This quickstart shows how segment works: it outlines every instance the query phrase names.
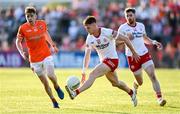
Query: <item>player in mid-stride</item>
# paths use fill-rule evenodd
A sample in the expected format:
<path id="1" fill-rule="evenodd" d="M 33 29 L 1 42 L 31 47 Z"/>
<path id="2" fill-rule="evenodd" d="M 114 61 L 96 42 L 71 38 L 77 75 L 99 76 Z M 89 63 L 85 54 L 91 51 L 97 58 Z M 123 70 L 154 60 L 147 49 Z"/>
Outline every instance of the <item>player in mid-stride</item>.
<path id="1" fill-rule="evenodd" d="M 50 87 L 47 79 L 46 76 L 47 74 L 48 77 L 52 82 L 57 93 L 59 98 L 62 99 L 64 98 L 64 94 L 62 90 L 60 88 L 57 81 L 57 78 L 54 72 L 54 64 L 50 49 L 47 43 L 48 42 L 51 47 L 54 51 L 54 52 L 58 52 L 58 49 L 55 44 L 52 40 L 47 30 L 47 26 L 45 21 L 41 20 L 36 20 L 37 15 L 36 14 L 36 9 L 33 7 L 26 7 L 25 10 L 25 14 L 27 22 L 23 24 L 19 27 L 18 34 L 17 32 L 16 46 L 20 54 L 23 58 L 25 60 L 29 61 L 32 69 L 37 75 L 38 77 L 41 81 L 45 88 L 46 92 L 49 96 L 52 101 L 54 109 L 55 108 L 59 108 L 59 106 L 55 98 L 52 93 L 52 91 Z M 28 49 L 28 54 L 25 52 L 22 46 L 22 44 L 23 38 L 26 43 L 26 45 Z M 29 53 L 29 58 L 28 56 Z"/>
<path id="2" fill-rule="evenodd" d="M 136 51 L 140 57 L 140 60 L 137 62 L 134 60 L 130 49 L 126 46 L 126 55 L 128 60 L 129 66 L 134 75 L 135 79 L 134 84 L 133 84 L 136 89 L 141 85 L 143 84 L 142 71 L 142 67 L 148 75 L 152 83 L 152 85 L 157 97 L 157 100 L 160 106 L 164 106 L 166 104 L 166 100 L 162 98 L 162 96 L 159 82 L 156 77 L 155 72 L 154 64 L 150 55 L 147 48 L 146 48 L 145 44 L 158 46 L 156 47 L 159 49 L 163 48 L 162 47 L 161 43 L 158 42 L 154 40 L 152 40 L 146 35 L 145 28 L 144 24 L 140 23 L 141 22 L 136 22 L 135 13 L 135 9 L 133 8 L 128 8 L 125 10 L 125 14 L 126 20 L 127 22 L 121 25 L 118 30 L 118 33 L 127 36 L 130 40 Z"/>
<path id="3" fill-rule="evenodd" d="M 100 62 L 93 70 L 89 75 L 89 77 L 79 88 L 75 90 L 71 90 L 68 86 L 65 86 L 66 89 L 69 94 L 70 98 L 73 99 L 79 94 L 84 91 L 91 87 L 94 82 L 96 79 L 97 78 L 102 76 L 105 75 L 108 80 L 112 83 L 112 86 L 116 87 L 120 89 L 121 89 L 129 94 L 132 100 L 133 105 L 136 106 L 137 106 L 137 102 L 135 90 L 134 89 L 130 89 L 123 81 L 118 80 L 118 78 L 117 74 L 115 70 L 118 66 L 118 56 L 116 51 L 116 47 L 115 40 L 118 39 L 124 41 L 126 45 L 130 48 L 133 53 L 133 60 L 134 58 L 137 62 L 139 58 L 133 47 L 128 38 L 127 38 L 120 34 L 117 35 L 117 32 L 107 28 L 99 27 L 98 26 L 96 22 L 96 18 L 93 16 L 88 16 L 83 22 L 83 24 L 89 34 L 88 35 L 86 41 L 85 53 L 84 57 L 83 66 L 83 70 L 82 68 L 83 75 L 82 79 L 85 79 L 85 69 L 87 69 L 89 64 L 90 59 L 90 55 L 91 51 L 92 48 L 96 50 L 100 59 Z"/>

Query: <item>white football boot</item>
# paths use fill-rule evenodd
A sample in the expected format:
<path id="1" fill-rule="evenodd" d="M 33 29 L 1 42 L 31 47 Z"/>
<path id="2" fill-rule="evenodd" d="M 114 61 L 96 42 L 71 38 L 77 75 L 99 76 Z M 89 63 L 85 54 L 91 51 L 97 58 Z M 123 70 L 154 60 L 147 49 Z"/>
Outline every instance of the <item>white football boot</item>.
<path id="1" fill-rule="evenodd" d="M 138 84 L 134 82 L 133 84 L 133 88 L 134 88 L 136 94 L 137 94 L 137 90 L 139 86 Z"/>
<path id="2" fill-rule="evenodd" d="M 131 97 L 132 102 L 134 107 L 138 106 L 137 105 L 137 101 L 138 102 L 136 97 L 136 93 L 137 93 L 136 89 L 133 89 L 133 93 Z"/>
<path id="3" fill-rule="evenodd" d="M 76 93 L 76 92 L 71 89 L 66 85 L 65 88 L 69 95 L 72 100 L 77 96 Z"/>
<path id="4" fill-rule="evenodd" d="M 157 101 L 160 106 L 164 106 L 166 104 L 166 100 L 162 98 L 158 98 Z"/>

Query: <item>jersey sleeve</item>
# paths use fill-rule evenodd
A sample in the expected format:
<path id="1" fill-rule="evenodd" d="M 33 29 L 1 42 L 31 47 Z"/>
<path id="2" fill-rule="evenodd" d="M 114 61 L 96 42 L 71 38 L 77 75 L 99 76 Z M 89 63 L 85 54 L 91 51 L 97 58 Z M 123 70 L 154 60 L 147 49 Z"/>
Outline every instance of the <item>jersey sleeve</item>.
<path id="1" fill-rule="evenodd" d="M 90 40 L 90 36 L 88 35 L 86 39 L 85 47 L 88 49 L 92 49 L 91 41 Z"/>
<path id="2" fill-rule="evenodd" d="M 123 26 L 121 25 L 118 30 L 118 34 L 126 35 L 126 33 L 123 29 Z"/>
<path id="3" fill-rule="evenodd" d="M 17 38 L 22 39 L 25 37 L 23 33 L 23 29 L 21 25 L 18 30 L 17 37 Z"/>
<path id="4" fill-rule="evenodd" d="M 144 24 L 142 24 L 142 31 L 145 36 L 146 34 L 146 32 Z"/>

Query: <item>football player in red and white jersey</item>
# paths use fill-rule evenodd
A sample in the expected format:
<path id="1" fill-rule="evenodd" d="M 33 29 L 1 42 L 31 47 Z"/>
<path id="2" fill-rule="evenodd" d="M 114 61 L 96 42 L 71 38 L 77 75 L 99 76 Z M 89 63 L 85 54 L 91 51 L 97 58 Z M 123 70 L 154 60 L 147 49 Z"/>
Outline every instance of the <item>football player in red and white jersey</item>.
<path id="1" fill-rule="evenodd" d="M 120 34 L 117 37 L 117 32 L 112 30 L 113 29 L 102 28 L 104 27 L 98 27 L 97 23 L 96 22 L 96 18 L 93 16 L 89 16 L 83 21 L 84 26 L 88 32 L 89 33 L 86 40 L 86 45 L 83 68 L 83 74 L 82 79 L 85 79 L 85 69 L 87 69 L 89 64 L 90 58 L 91 49 L 95 49 L 97 52 L 100 59 L 100 62 L 93 70 L 89 75 L 89 77 L 79 88 L 74 91 L 72 90 L 67 86 L 66 87 L 67 92 L 68 92 L 71 99 L 73 99 L 80 93 L 90 88 L 96 79 L 96 78 L 106 75 L 106 78 L 111 82 L 112 86 L 116 87 L 123 90 L 128 93 L 131 97 L 133 102 L 133 105 L 136 106 L 137 104 L 136 94 L 135 90 L 130 89 L 123 81 L 118 80 L 118 78 L 117 74 L 115 70 L 118 66 L 118 56 L 116 51 L 116 47 L 115 40 L 118 39 L 124 41 L 126 44 L 131 50 L 133 55 L 133 60 L 134 58 L 137 62 L 139 58 L 128 38 Z"/>
<path id="2" fill-rule="evenodd" d="M 135 10 L 134 8 L 127 8 L 125 11 L 125 17 L 127 22 L 123 24 L 119 27 L 118 32 L 120 34 L 122 34 L 128 37 L 133 45 L 133 46 L 140 57 L 140 61 L 137 62 L 134 60 L 133 59 L 131 51 L 127 46 L 125 47 L 126 51 L 126 55 L 128 60 L 129 66 L 134 75 L 136 80 L 134 82 L 134 88 L 137 89 L 138 87 L 139 86 L 143 84 L 142 71 L 143 68 L 149 77 L 152 83 L 153 88 L 156 94 L 158 102 L 160 106 L 164 106 L 166 104 L 166 100 L 163 99 L 162 96 L 159 82 L 156 77 L 155 73 L 155 69 L 154 64 L 150 55 L 147 48 L 146 48 L 145 44 L 158 46 L 156 47 L 159 49 L 163 48 L 162 47 L 161 43 L 160 43 L 155 40 L 151 40 L 146 34 L 145 27 L 143 23 L 137 22 L 136 23 Z"/>

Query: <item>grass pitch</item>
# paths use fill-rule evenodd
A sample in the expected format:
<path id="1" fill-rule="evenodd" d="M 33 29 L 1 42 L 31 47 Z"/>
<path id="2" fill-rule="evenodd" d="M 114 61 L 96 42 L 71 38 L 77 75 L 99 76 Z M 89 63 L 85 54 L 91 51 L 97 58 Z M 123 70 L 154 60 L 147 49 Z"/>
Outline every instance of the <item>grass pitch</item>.
<path id="1" fill-rule="evenodd" d="M 65 100 L 59 100 L 53 88 L 53 92 L 60 105 L 60 109 L 53 109 L 51 102 L 46 94 L 42 85 L 39 79 L 32 72 L 29 68 L 13 69 L 1 68 L 0 71 L 0 114 L 180 114 L 180 70 L 157 69 L 156 73 L 160 82 L 163 94 L 167 102 L 166 107 L 161 107 L 157 104 L 153 90 L 149 79 L 145 73 L 143 77 L 144 78 L 144 82 L 143 86 L 139 88 L 138 93 L 138 106 L 134 108 L 131 103 L 130 97 L 124 92 L 116 88 L 113 88 L 105 77 L 98 78 L 95 82 L 91 88 L 81 94 L 73 100 L 70 99 L 64 88 L 67 77 L 71 75 L 75 75 L 80 77 L 81 71 L 80 69 L 56 69 L 56 73 L 58 77 L 58 81 L 65 93 Z M 134 78 L 131 72 L 127 69 L 118 69 L 119 79 L 124 80 L 131 88 Z"/>

